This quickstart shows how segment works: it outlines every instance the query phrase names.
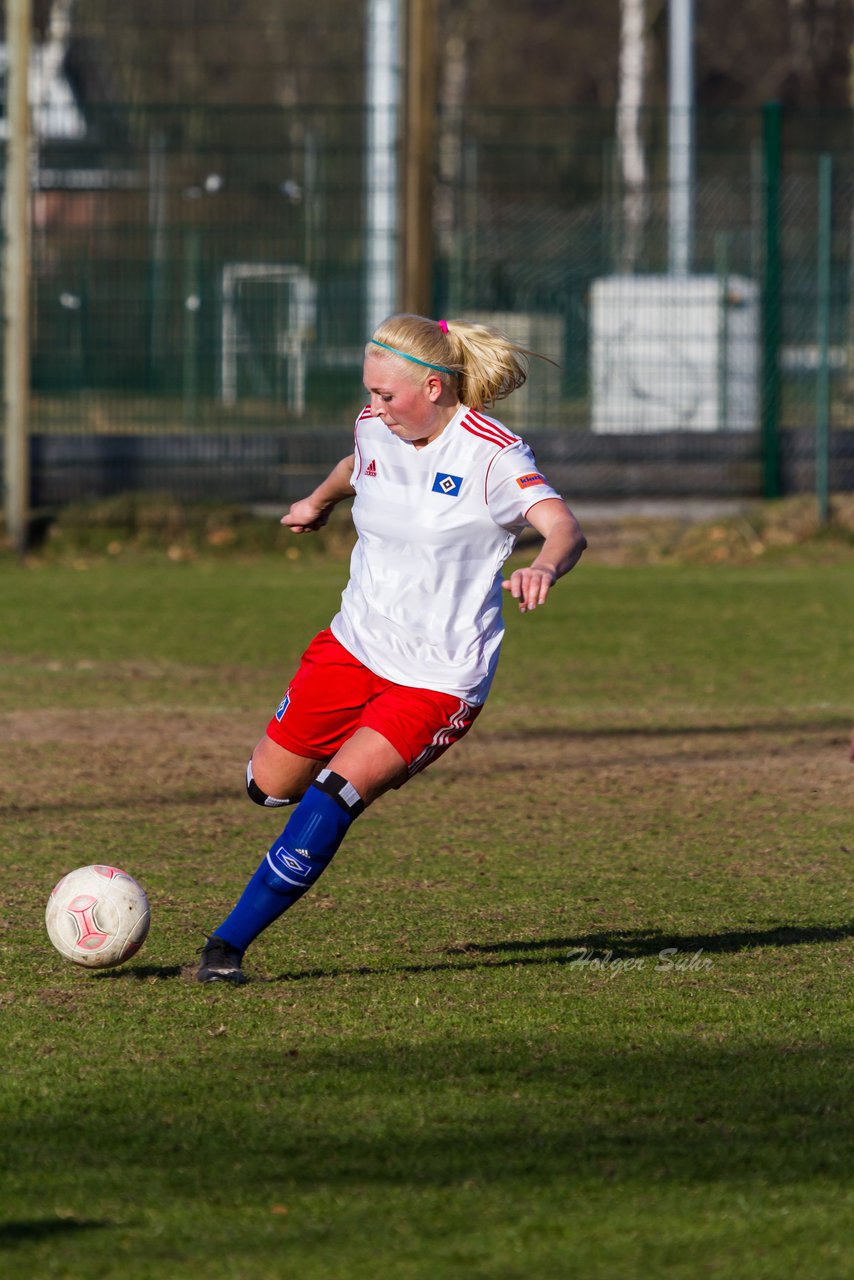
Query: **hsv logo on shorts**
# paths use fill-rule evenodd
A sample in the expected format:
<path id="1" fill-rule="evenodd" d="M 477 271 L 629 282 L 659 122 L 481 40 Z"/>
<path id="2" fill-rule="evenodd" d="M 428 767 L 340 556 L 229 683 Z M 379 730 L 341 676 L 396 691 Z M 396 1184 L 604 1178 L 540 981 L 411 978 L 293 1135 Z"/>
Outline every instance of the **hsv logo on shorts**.
<path id="1" fill-rule="evenodd" d="M 288 692 L 279 705 L 275 713 L 275 717 L 278 722 L 281 722 L 282 718 L 290 703 L 290 695 Z"/>
<path id="2" fill-rule="evenodd" d="M 517 478 L 516 482 L 519 487 L 523 489 L 535 485 L 546 483 L 545 477 L 541 473 L 531 472 Z"/>
<path id="3" fill-rule="evenodd" d="M 463 478 L 445 473 L 436 473 L 432 488 L 432 492 L 441 493 L 453 497 L 459 496 Z"/>

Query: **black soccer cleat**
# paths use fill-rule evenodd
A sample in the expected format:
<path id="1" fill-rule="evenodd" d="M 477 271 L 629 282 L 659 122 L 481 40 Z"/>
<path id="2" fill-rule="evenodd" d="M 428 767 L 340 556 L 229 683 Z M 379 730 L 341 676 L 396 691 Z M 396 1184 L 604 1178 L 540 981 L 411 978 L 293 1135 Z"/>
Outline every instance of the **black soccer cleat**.
<path id="1" fill-rule="evenodd" d="M 196 975 L 196 980 L 203 983 L 216 982 L 225 982 L 237 985 L 247 983 L 247 978 L 241 967 L 244 953 L 214 934 L 200 951 L 201 958 Z"/>

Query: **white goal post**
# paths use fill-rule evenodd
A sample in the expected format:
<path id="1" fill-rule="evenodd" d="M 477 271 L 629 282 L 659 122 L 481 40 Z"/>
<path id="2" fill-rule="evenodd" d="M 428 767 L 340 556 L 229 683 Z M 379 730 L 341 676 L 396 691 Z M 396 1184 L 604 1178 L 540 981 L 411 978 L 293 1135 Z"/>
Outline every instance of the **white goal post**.
<path id="1" fill-rule="evenodd" d="M 314 333 L 316 318 L 316 284 L 301 267 L 266 263 L 227 263 L 222 268 L 221 400 L 225 405 L 234 405 L 238 398 L 239 365 L 241 358 L 257 367 L 262 359 L 285 364 L 288 409 L 299 417 L 305 409 L 306 348 Z M 272 286 L 276 300 L 273 313 L 263 318 L 268 332 L 261 336 L 252 333 L 247 322 L 247 313 L 253 293 Z"/>

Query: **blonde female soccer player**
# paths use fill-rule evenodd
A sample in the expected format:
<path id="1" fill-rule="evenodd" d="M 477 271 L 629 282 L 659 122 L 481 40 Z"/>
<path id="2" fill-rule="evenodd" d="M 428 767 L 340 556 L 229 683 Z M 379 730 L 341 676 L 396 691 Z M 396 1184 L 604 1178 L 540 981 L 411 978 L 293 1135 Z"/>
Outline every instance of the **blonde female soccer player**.
<path id="1" fill-rule="evenodd" d="M 232 912 L 208 938 L 197 973 L 198 981 L 243 982 L 242 959 L 247 946 L 311 887 L 328 865 L 355 818 L 388 789 L 399 787 L 464 736 L 481 710 L 495 674 L 502 639 L 501 590 L 508 591 L 524 614 L 544 605 L 555 582 L 575 566 L 587 543 L 574 516 L 540 471 L 529 446 L 483 409 L 521 386 L 526 377 L 526 353 L 500 332 L 482 325 L 399 314 L 382 324 L 365 348 L 364 380 L 370 399 L 355 423 L 355 448 L 310 495 L 294 503 L 281 522 L 298 535 L 322 528 L 336 503 L 353 496 L 352 516 L 358 535 L 339 612 L 309 646 L 246 770 L 250 798 L 264 807 L 296 806 L 281 836 L 273 844 Z M 542 534 L 543 543 L 532 563 L 502 580 L 501 568 L 527 524 Z"/>

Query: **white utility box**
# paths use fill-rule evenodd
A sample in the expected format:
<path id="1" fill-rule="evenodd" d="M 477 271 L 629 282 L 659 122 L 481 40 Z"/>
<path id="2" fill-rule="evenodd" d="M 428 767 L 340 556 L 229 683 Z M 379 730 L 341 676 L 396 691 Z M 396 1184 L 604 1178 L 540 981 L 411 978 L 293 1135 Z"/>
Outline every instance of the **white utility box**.
<path id="1" fill-rule="evenodd" d="M 591 295 L 591 371 L 592 431 L 599 433 L 637 433 L 675 430 L 706 431 L 755 429 L 759 421 L 760 299 L 757 283 L 740 276 L 625 275 L 602 278 L 593 283 Z"/>

